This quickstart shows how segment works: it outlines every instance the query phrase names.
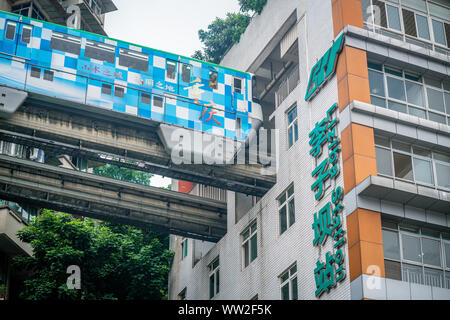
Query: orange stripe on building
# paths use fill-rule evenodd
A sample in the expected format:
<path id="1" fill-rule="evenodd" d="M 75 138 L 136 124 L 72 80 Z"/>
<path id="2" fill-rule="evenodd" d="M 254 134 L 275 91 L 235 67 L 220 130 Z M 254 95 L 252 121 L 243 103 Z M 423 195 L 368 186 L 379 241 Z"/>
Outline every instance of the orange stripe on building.
<path id="1" fill-rule="evenodd" d="M 347 226 L 350 282 L 364 274 L 372 275 L 376 269 L 379 276 L 385 277 L 381 221 L 381 213 L 362 209 L 358 209 L 346 217 Z M 341 132 L 344 185 L 345 194 L 348 193 L 369 176 L 377 174 L 373 128 L 352 123 Z M 367 64 L 367 53 L 363 50 L 345 45 L 338 62 L 336 73 L 338 84 L 338 94 L 339 108 L 341 112 L 354 100 L 370 103 L 370 91 Z M 350 25 L 363 28 L 363 20 L 361 0 L 332 0 L 333 25 L 335 38 L 342 31 L 345 26 Z"/>

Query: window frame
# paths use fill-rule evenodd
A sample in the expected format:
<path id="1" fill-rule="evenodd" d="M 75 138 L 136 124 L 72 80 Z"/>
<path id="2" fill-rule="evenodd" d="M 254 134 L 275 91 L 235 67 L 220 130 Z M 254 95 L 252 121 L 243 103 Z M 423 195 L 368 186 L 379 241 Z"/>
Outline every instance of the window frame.
<path id="1" fill-rule="evenodd" d="M 209 271 L 208 274 L 208 283 L 209 299 L 211 300 L 215 299 L 220 292 L 220 258 L 218 255 L 208 266 Z M 211 292 L 211 287 L 210 285 L 211 277 L 213 277 L 213 284 L 214 282 L 213 288 L 213 292 Z M 217 263 L 217 266 L 214 265 Z"/>
<path id="2" fill-rule="evenodd" d="M 435 158 L 435 151 L 426 149 L 422 147 L 418 147 L 426 150 L 430 152 L 430 157 L 420 155 L 414 152 L 414 147 L 419 148 L 411 144 L 400 140 L 388 138 L 389 142 L 389 147 L 379 144 L 378 145 L 375 139 L 375 148 L 378 148 L 390 151 L 391 168 L 392 170 L 392 175 L 387 175 L 378 171 L 377 167 L 377 174 L 381 176 L 392 178 L 396 180 L 415 183 L 415 184 L 433 188 L 433 189 L 442 190 L 449 192 L 450 188 L 448 188 L 438 185 L 437 175 L 436 164 L 444 165 L 445 166 L 450 167 L 450 163 L 440 160 Z M 410 156 L 412 165 L 413 176 L 413 180 L 411 180 L 395 177 L 395 168 L 393 154 L 393 152 Z M 431 176 L 433 183 L 431 184 L 417 180 L 416 175 L 416 170 L 414 167 L 414 158 L 431 162 Z M 409 151 L 399 150 L 393 146 L 393 142 L 398 142 L 409 145 Z M 375 136 L 383 139 L 387 138 L 386 136 L 376 134 Z"/>
<path id="3" fill-rule="evenodd" d="M 188 238 L 182 238 L 181 243 L 181 260 L 185 260 L 187 258 L 188 254 Z"/>
<path id="4" fill-rule="evenodd" d="M 383 34 L 388 34 L 388 36 L 404 41 L 404 42 L 416 44 L 416 41 L 421 42 L 421 46 L 438 52 L 444 50 L 450 53 L 450 45 L 447 38 L 446 39 L 447 47 L 435 41 L 434 32 L 432 21 L 434 19 L 443 23 L 446 24 L 450 24 L 439 17 L 436 17 L 432 12 L 430 8 L 430 4 L 450 10 L 450 8 L 440 3 L 431 3 L 427 0 L 425 0 L 426 12 L 404 5 L 401 0 L 396 3 L 392 1 L 380 0 L 376 0 L 383 3 L 386 16 L 386 20 L 387 28 L 381 25 L 376 25 L 372 15 L 368 19 L 364 21 L 364 28 L 370 31 L 377 32 Z M 387 6 L 397 7 L 400 17 L 401 31 L 391 28 L 389 24 L 389 16 L 387 12 Z M 416 36 L 406 34 L 404 23 L 404 14 L 403 10 L 406 10 L 414 14 L 414 19 Z M 417 15 L 425 16 L 428 26 L 428 32 L 430 36 L 429 40 L 420 37 L 418 32 Z M 375 6 L 372 0 L 367 0 L 368 5 L 372 7 Z M 363 11 L 369 7 L 362 6 Z M 379 28 L 381 32 L 378 31 Z M 372 8 L 371 12 L 373 12 Z M 445 31 L 445 24 L 444 28 Z"/>
<path id="5" fill-rule="evenodd" d="M 298 269 L 296 261 L 294 264 L 293 264 L 279 275 L 279 284 L 280 300 L 286 300 L 283 297 L 283 288 L 287 285 L 288 285 L 288 289 L 289 297 L 287 300 L 293 300 L 294 295 L 293 293 L 294 287 L 292 283 L 293 283 L 294 279 L 296 280 L 296 288 L 297 296 L 295 300 L 298 300 Z M 287 279 L 283 281 L 282 278 L 286 275 L 288 275 Z M 295 271 L 291 272 L 295 267 Z"/>
<path id="6" fill-rule="evenodd" d="M 291 183 L 276 199 L 277 206 L 278 220 L 278 236 L 282 236 L 288 229 L 294 225 L 296 221 L 295 198 L 295 192 L 294 183 Z M 281 226 L 281 216 L 280 211 L 284 208 L 282 207 L 286 207 L 286 229 L 282 231 Z M 291 221 L 291 217 L 290 212 L 289 205 L 291 201 L 294 201 L 294 214 L 293 212 L 294 221 Z M 285 196 L 285 200 L 280 204 L 280 200 Z M 289 195 L 289 192 L 291 189 L 292 187 L 292 193 L 293 194 Z"/>
<path id="7" fill-rule="evenodd" d="M 439 238 L 424 234 L 422 227 L 418 227 L 418 233 L 403 229 L 403 225 L 400 223 L 394 222 L 395 228 L 390 226 L 382 225 L 382 230 L 390 231 L 396 233 L 399 241 L 399 251 L 398 253 L 399 259 L 389 258 L 384 257 L 384 261 L 389 261 L 400 264 L 401 271 L 401 281 L 410 282 L 409 279 L 405 279 L 404 274 L 404 265 L 410 265 L 421 268 L 421 284 L 430 286 L 430 284 L 426 284 L 427 281 L 426 276 L 426 269 L 432 269 L 441 272 L 442 285 L 441 288 L 450 289 L 450 280 L 447 285 L 447 278 L 450 277 L 450 266 L 446 266 L 445 243 L 450 244 L 450 240 L 445 239 L 442 232 L 436 231 L 439 232 Z M 412 236 L 418 238 L 420 242 L 420 253 L 421 257 L 420 262 L 406 259 L 403 255 L 403 235 Z M 438 266 L 424 263 L 423 239 L 438 241 L 440 246 L 439 254 L 441 266 Z M 384 238 L 383 240 L 383 246 L 384 244 Z"/>
<path id="8" fill-rule="evenodd" d="M 254 262 L 258 256 L 258 230 L 257 221 L 256 219 L 250 223 L 244 230 L 241 234 L 241 249 L 242 263 L 243 269 L 247 268 L 248 266 L 252 264 L 253 260 Z M 255 236 L 256 238 L 256 255 L 252 260 L 252 251 L 253 247 L 252 244 L 252 240 Z M 247 244 L 248 246 L 248 256 L 247 258 L 245 247 Z M 249 234 L 246 238 L 245 236 L 245 232 L 246 234 L 248 230 Z M 252 232 L 252 230 L 254 226 L 254 230 Z"/>
<path id="9" fill-rule="evenodd" d="M 422 110 L 425 115 L 425 119 L 439 123 L 441 122 L 430 119 L 430 114 L 435 114 L 445 118 L 446 125 L 450 125 L 450 113 L 447 113 L 447 107 L 446 94 L 450 94 L 446 87 L 445 83 L 450 81 L 445 81 L 439 80 L 440 87 L 436 87 L 427 83 L 424 76 L 416 74 L 415 72 L 409 72 L 406 70 L 401 69 L 402 76 L 394 75 L 385 70 L 388 69 L 395 69 L 399 70 L 400 69 L 393 66 L 369 61 L 368 64 L 368 71 L 380 74 L 383 76 L 384 97 L 380 95 L 370 92 L 371 104 L 381 107 L 377 104 L 373 104 L 372 97 L 377 99 L 384 100 L 384 109 L 392 110 L 389 106 L 390 101 L 404 105 L 406 108 L 406 114 L 422 118 L 410 112 L 410 108 Z M 405 93 L 405 101 L 390 97 L 389 94 L 389 90 L 387 80 L 388 77 L 402 81 L 404 93 Z M 421 89 L 423 106 L 418 105 L 408 101 L 408 94 L 406 88 L 406 82 L 421 86 Z M 444 106 L 444 112 L 430 108 L 428 97 L 428 89 L 433 89 L 440 92 L 443 96 Z M 421 81 L 417 81 L 410 78 L 416 76 Z M 374 68 L 376 66 L 381 67 L 381 71 Z M 369 82 L 369 89 L 370 87 L 370 80 Z"/>
<path id="10" fill-rule="evenodd" d="M 297 104 L 295 104 L 289 108 L 286 113 L 287 125 L 287 131 L 286 129 L 287 135 L 287 142 L 288 150 L 293 146 L 294 146 L 299 139 L 299 134 L 298 129 L 299 131 L 298 120 L 298 111 Z M 292 122 L 289 121 L 289 116 L 295 109 L 296 115 Z M 289 131 L 292 127 L 292 138 Z M 291 142 L 291 137 L 292 139 L 292 145 Z"/>

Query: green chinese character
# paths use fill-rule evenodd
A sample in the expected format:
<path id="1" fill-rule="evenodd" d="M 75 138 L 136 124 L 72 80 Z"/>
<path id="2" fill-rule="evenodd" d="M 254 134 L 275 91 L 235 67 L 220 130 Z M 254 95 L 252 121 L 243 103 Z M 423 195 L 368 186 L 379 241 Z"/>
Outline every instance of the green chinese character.
<path id="1" fill-rule="evenodd" d="M 333 227 L 331 216 L 331 206 L 328 202 L 319 212 L 314 214 L 314 223 L 312 224 L 312 228 L 314 231 L 314 236 L 313 245 L 317 245 L 319 243 L 322 245 L 326 240 L 328 236 L 332 237 Z"/>
<path id="2" fill-rule="evenodd" d="M 326 260 L 325 264 L 318 260 L 317 259 L 316 266 L 314 272 L 316 289 L 315 294 L 318 298 L 325 292 L 336 286 L 335 277 L 335 272 L 333 264 L 334 264 L 334 255 L 327 251 L 326 256 Z"/>

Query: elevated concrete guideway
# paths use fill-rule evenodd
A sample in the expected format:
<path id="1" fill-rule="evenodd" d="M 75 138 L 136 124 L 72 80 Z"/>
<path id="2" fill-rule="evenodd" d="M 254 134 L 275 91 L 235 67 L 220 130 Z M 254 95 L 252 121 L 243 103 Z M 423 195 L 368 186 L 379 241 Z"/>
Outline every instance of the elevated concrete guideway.
<path id="1" fill-rule="evenodd" d="M 105 163 L 116 164 L 138 170 L 145 171 L 176 179 L 193 182 L 251 195 L 262 196 L 275 184 L 276 180 L 274 173 L 258 165 L 174 165 L 157 134 L 159 123 L 152 121 L 105 109 L 95 108 L 85 105 L 36 94 L 29 94 L 24 103 L 9 119 L 0 119 L 0 140 L 12 142 L 42 149 L 46 152 L 67 154 Z"/>
<path id="2" fill-rule="evenodd" d="M 209 241 L 218 241 L 226 232 L 226 203 L 219 201 L 168 190 L 116 180 L 82 172 L 2 155 L 0 155 L 0 198 L 12 201 L 23 203 L 103 220 L 142 227 L 148 227 L 173 234 Z"/>

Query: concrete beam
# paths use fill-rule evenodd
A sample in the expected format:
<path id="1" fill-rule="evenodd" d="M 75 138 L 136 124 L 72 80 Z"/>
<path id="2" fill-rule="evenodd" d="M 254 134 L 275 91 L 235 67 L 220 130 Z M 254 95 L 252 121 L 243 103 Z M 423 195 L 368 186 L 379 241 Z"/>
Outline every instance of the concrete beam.
<path id="1" fill-rule="evenodd" d="M 276 182 L 276 176 L 257 165 L 224 166 L 202 165 L 174 165 L 159 139 L 156 133 L 159 123 L 151 120 L 134 117 L 118 112 L 69 103 L 58 103 L 57 99 L 32 94 L 10 119 L 0 119 L 0 139 L 43 149 L 45 151 L 57 152 L 79 156 L 84 156 L 92 160 L 104 162 L 113 162 L 118 165 L 131 166 L 124 161 L 134 162 L 134 169 L 145 171 L 173 178 L 212 186 L 237 192 L 259 196 L 263 196 Z M 120 164 L 116 159 L 123 160 Z M 103 159 L 104 154 L 109 157 Z"/>
<path id="2" fill-rule="evenodd" d="M 147 186 L 116 180 L 82 172 L 2 155 L 0 155 L 0 198 L 79 215 L 126 224 L 152 228 L 174 234 L 210 241 L 218 241 L 226 232 L 226 203 L 219 201 L 167 190 L 155 187 Z"/>

